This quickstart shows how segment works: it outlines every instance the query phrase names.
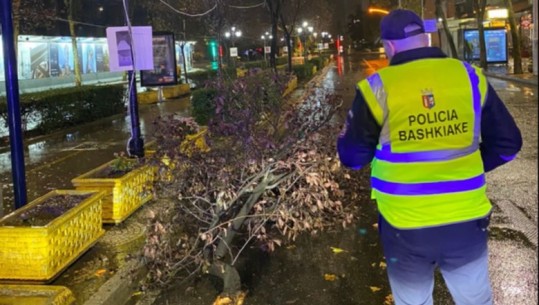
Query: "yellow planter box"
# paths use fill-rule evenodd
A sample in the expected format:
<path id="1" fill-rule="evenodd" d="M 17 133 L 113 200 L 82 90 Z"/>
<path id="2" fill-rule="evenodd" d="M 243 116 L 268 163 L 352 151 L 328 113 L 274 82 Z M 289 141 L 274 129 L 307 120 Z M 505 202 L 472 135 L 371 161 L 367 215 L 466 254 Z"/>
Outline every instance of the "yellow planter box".
<path id="1" fill-rule="evenodd" d="M 166 99 L 170 99 L 179 97 L 190 93 L 190 88 L 189 84 L 177 84 L 179 85 L 167 86 L 162 87 L 163 93 L 163 97 Z M 139 104 L 150 104 L 159 102 L 158 94 L 158 90 L 151 90 L 149 91 L 141 92 L 137 93 L 137 100 Z"/>
<path id="2" fill-rule="evenodd" d="M 289 94 L 297 88 L 298 82 L 297 77 L 294 75 L 289 81 L 286 86 L 286 88 L 283 93 L 283 97 L 288 95 Z"/>
<path id="3" fill-rule="evenodd" d="M 142 205 L 153 198 L 153 184 L 156 174 L 156 167 L 145 165 L 138 167 L 119 178 L 99 178 L 95 175 L 110 166 L 114 161 L 114 159 L 82 175 L 72 179 L 72 183 L 77 190 L 93 190 L 106 191 L 107 195 L 102 206 L 103 208 L 102 215 L 104 223 L 120 223 L 123 221 Z"/>
<path id="4" fill-rule="evenodd" d="M 236 75 L 238 78 L 241 77 L 245 77 L 246 74 L 248 70 L 244 68 L 236 68 Z"/>
<path id="5" fill-rule="evenodd" d="M 42 305 L 69 305 L 75 303 L 75 298 L 72 292 L 67 288 L 62 286 L 24 285 L 0 285 L 0 304 L 11 305 Z"/>
<path id="6" fill-rule="evenodd" d="M 137 93 L 137 102 L 140 104 L 148 104 L 157 103 L 158 101 L 158 96 L 157 91 L 147 91 L 143 92 Z"/>
<path id="7" fill-rule="evenodd" d="M 165 98 L 174 98 L 189 94 L 190 92 L 190 88 L 189 84 L 179 84 L 177 85 L 171 86 L 167 86 L 163 87 L 163 94 Z"/>
<path id="8" fill-rule="evenodd" d="M 103 234 L 101 214 L 101 205 L 105 196 L 104 192 L 95 192 L 68 190 L 56 190 L 50 192 L 8 215 L 0 220 L 0 279 L 47 282 L 53 279 L 70 264 L 74 261 L 95 243 Z M 93 195 L 44 226 L 10 226 L 6 225 L 11 217 L 17 217 L 50 198 L 59 195 L 84 195 L 92 192 Z"/>

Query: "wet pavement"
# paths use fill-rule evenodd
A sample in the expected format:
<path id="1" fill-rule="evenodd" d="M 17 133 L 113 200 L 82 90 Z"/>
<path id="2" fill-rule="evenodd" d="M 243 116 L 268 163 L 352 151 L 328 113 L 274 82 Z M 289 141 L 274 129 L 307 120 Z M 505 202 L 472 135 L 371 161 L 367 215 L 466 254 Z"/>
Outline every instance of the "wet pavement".
<path id="1" fill-rule="evenodd" d="M 248 259 L 239 262 L 238 268 L 242 274 L 248 294 L 245 305 L 258 305 L 285 304 L 308 305 L 390 304 L 390 292 L 376 230 L 373 225 L 376 221 L 376 207 L 373 202 L 360 204 L 362 218 L 350 228 L 300 238 L 293 246 L 279 249 L 270 255 L 252 249 Z M 491 272 L 496 305 L 537 305 L 537 87 L 491 77 L 491 82 L 514 116 L 524 135 L 524 149 L 517 159 L 487 175 L 489 195 L 495 204 L 491 232 L 490 246 Z M 26 162 L 29 201 L 55 188 L 71 188 L 71 179 L 113 158 L 113 153 L 123 151 L 129 134 L 129 117 L 120 116 L 28 143 Z M 107 286 L 112 278 L 140 248 L 144 240 L 144 207 L 119 226 L 105 226 L 106 234 L 101 240 L 51 284 L 64 285 L 74 291 L 78 304 L 85 304 L 99 289 Z M 383 60 L 378 58 L 363 58 L 352 56 L 336 63 L 325 77 L 324 85 L 333 88 L 345 101 L 344 109 L 349 108 L 354 96 L 356 82 L 365 77 L 370 69 L 375 69 L 383 65 Z M 202 277 L 196 282 L 175 286 L 157 296 L 142 295 L 131 300 L 128 304 L 156 304 L 203 305 L 212 303 L 218 293 L 219 284 L 208 277 Z M 151 138 L 152 122 L 157 115 L 175 112 L 187 115 L 189 100 L 183 99 L 141 108 L 141 130 L 147 142 Z M 4 212 L 12 210 L 12 197 L 9 152 L 2 152 L 0 156 L 0 180 L 4 185 Z M 437 276 L 435 290 L 435 303 L 443 305 L 453 304 L 441 278 Z M 337 254 L 332 251 L 331 246 L 346 250 Z M 133 279 L 123 278 L 127 285 Z M 146 205 L 158 204 L 154 201 Z"/>
<path id="2" fill-rule="evenodd" d="M 27 140 L 25 155 L 28 203 L 54 189 L 74 189 L 71 183 L 72 179 L 113 159 L 114 153 L 125 152 L 127 140 L 130 135 L 130 116 L 119 115 L 97 122 L 39 138 Z M 76 296 L 76 304 L 83 304 L 119 270 L 125 266 L 128 260 L 136 255 L 143 245 L 145 236 L 145 222 L 142 208 L 120 225 L 104 225 L 105 235 L 91 248 L 49 284 L 69 287 Z M 141 134 L 146 143 L 152 140 L 153 123 L 158 116 L 174 113 L 181 115 L 187 115 L 190 105 L 189 97 L 172 100 L 157 104 L 140 106 Z M 3 185 L 3 211 L 6 215 L 13 210 L 13 197 L 11 172 L 10 151 L 4 148 L 0 154 L 0 180 Z"/>
<path id="3" fill-rule="evenodd" d="M 238 265 L 248 294 L 244 305 L 313 305 L 392 304 L 390 290 L 385 272 L 385 263 L 378 240 L 378 234 L 373 225 L 378 220 L 375 203 L 361 203 L 360 209 L 362 216 L 354 226 L 348 229 L 328 232 L 315 236 L 303 236 L 292 247 L 280 248 L 270 255 L 253 249 L 249 258 Z M 495 305 L 528 305 L 537 304 L 537 108 L 537 84 L 529 86 L 527 82 L 509 82 L 497 77 L 488 79 L 505 102 L 523 132 L 524 148 L 516 160 L 488 174 L 488 192 L 495 205 L 489 243 L 490 251 L 490 268 Z M 341 62 L 335 62 L 336 66 L 327 74 L 326 79 L 345 100 L 345 110 L 349 107 L 355 93 L 354 89 L 357 81 L 386 64 L 385 59 L 350 57 Z M 158 295 L 143 299 L 139 304 L 167 305 L 172 304 L 191 305 L 212 303 L 218 293 L 219 283 L 209 277 L 201 277 L 197 281 L 174 286 Z M 436 273 L 434 294 L 435 304 L 446 305 L 454 304 L 439 273 Z M 346 251 L 335 254 L 330 247 L 337 247 Z M 527 74 L 518 78 L 534 79 L 532 75 Z M 506 78 L 506 72 L 499 68 L 498 73 Z"/>

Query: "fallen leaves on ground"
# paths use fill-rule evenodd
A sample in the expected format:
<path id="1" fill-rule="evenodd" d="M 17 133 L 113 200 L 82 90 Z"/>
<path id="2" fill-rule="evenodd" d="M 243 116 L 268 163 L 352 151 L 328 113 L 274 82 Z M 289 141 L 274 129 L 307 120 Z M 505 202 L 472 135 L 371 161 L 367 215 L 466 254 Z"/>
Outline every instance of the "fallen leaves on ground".
<path id="1" fill-rule="evenodd" d="M 381 288 L 379 287 L 373 286 L 368 287 L 370 288 L 372 292 L 376 292 L 381 290 Z"/>
<path id="2" fill-rule="evenodd" d="M 106 269 L 100 269 L 96 271 L 95 275 L 98 277 L 100 277 L 104 275 L 107 271 Z"/>
<path id="3" fill-rule="evenodd" d="M 334 247 L 330 247 L 332 251 L 334 254 L 338 254 L 344 252 L 348 252 L 345 250 L 340 248 Z"/>
<path id="4" fill-rule="evenodd" d="M 246 292 L 240 292 L 233 296 L 218 296 L 216 300 L 214 301 L 213 305 L 243 305 L 246 296 Z"/>
<path id="5" fill-rule="evenodd" d="M 394 299 L 392 294 L 390 294 L 386 296 L 384 301 L 384 305 L 392 305 L 394 303 Z"/>
<path id="6" fill-rule="evenodd" d="M 326 274 L 328 273 L 324 274 L 324 279 L 327 281 L 335 281 L 337 278 L 338 277 L 334 274 Z"/>

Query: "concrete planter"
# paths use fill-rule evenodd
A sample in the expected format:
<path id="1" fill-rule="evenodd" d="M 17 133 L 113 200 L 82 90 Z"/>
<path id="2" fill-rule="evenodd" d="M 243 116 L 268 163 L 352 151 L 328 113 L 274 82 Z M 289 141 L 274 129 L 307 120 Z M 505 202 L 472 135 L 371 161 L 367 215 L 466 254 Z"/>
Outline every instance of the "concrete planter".
<path id="1" fill-rule="evenodd" d="M 68 288 L 61 286 L 28 285 L 0 285 L 0 304 L 38 305 L 39 304 L 62 305 L 69 305 L 75 303 L 75 298 L 72 292 Z"/>
<path id="2" fill-rule="evenodd" d="M 102 215 L 104 223 L 113 223 L 117 224 L 123 221 L 137 209 L 145 203 L 153 198 L 153 184 L 156 174 L 156 166 L 145 165 L 135 168 L 119 178 L 103 178 L 98 175 L 113 164 L 114 160 L 112 160 L 82 175 L 72 179 L 72 183 L 77 190 L 94 190 L 105 191 L 107 194 L 103 204 L 103 210 Z"/>
<path id="3" fill-rule="evenodd" d="M 8 215 L 0 220 L 0 267 L 0 279 L 21 281 L 49 282 L 87 250 L 104 234 L 101 217 L 102 203 L 105 196 L 105 192 L 65 190 L 56 190 L 50 192 Z M 59 195 L 91 195 L 75 206 L 67 210 L 43 226 L 31 226 L 27 224 L 13 224 L 21 222 L 39 205 L 43 208 L 46 200 Z M 56 207 L 46 207 L 52 209 Z"/>
<path id="4" fill-rule="evenodd" d="M 190 88 L 189 84 L 180 84 L 176 85 L 170 86 L 165 86 L 162 88 L 163 92 L 163 98 L 168 99 L 175 98 L 186 95 L 190 93 Z M 141 104 L 150 104 L 159 102 L 158 90 L 151 90 L 149 91 L 137 93 L 137 101 Z"/>

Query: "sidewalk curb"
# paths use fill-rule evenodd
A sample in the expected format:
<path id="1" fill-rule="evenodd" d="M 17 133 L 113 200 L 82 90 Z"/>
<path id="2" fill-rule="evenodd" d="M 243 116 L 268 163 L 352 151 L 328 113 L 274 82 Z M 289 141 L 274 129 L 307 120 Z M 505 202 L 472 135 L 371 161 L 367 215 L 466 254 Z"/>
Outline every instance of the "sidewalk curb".
<path id="1" fill-rule="evenodd" d="M 101 286 L 95 294 L 82 305 L 117 305 L 126 304 L 139 287 L 139 283 L 144 279 L 148 272 L 147 268 L 139 259 L 128 262 L 123 268 L 120 268 L 116 274 Z"/>
<path id="2" fill-rule="evenodd" d="M 485 71 L 484 74 L 488 77 L 498 78 L 501 79 L 520 83 L 537 86 L 538 84 L 537 76 L 533 76 L 536 78 L 534 79 L 524 79 L 508 75 L 497 73 L 496 73 Z"/>

